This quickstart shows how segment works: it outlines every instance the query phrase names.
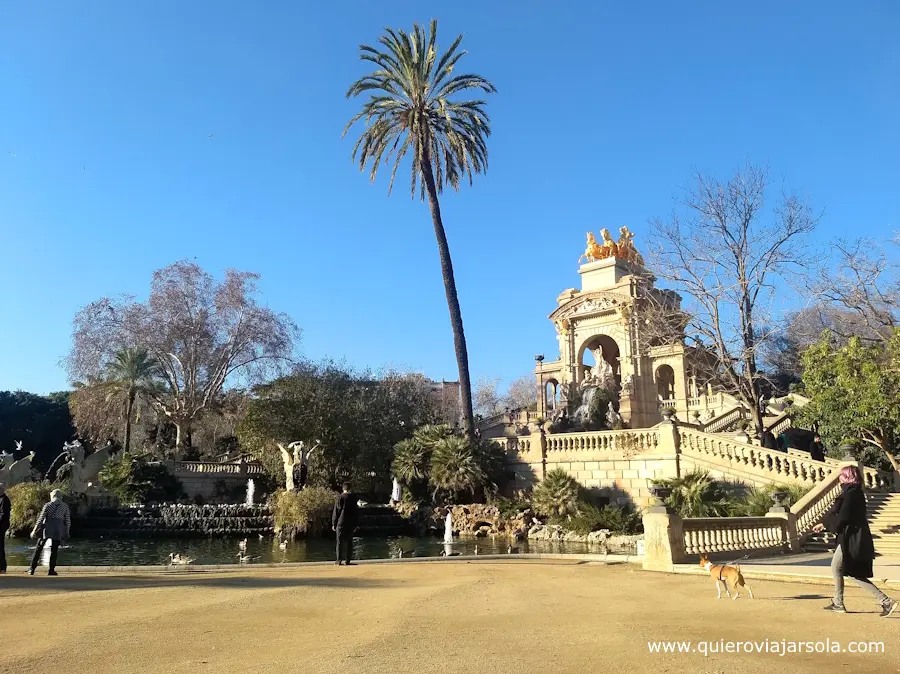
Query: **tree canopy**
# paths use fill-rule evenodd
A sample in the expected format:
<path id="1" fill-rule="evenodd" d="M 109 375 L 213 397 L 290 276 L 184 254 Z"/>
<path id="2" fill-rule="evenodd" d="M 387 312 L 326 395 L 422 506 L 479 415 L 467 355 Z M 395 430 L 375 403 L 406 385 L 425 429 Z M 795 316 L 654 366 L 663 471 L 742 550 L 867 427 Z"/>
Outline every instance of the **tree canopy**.
<path id="1" fill-rule="evenodd" d="M 900 329 L 894 329 L 890 338 L 884 342 L 865 342 L 858 337 L 853 337 L 844 345 L 835 344 L 830 333 L 826 333 L 818 342 L 807 349 L 803 357 L 803 380 L 804 392 L 812 401 L 799 412 L 806 422 L 815 425 L 828 445 L 835 446 L 844 440 L 852 439 L 880 450 L 895 470 L 900 470 L 900 464 L 896 455 L 900 438 Z"/>
<path id="2" fill-rule="evenodd" d="M 149 297 L 145 303 L 129 298 L 102 298 L 79 311 L 74 318 L 73 345 L 66 363 L 72 380 L 91 381 L 101 380 L 119 351 L 130 348 L 143 349 L 155 363 L 160 384 L 147 394 L 156 410 L 177 427 L 176 447 L 180 450 L 190 446 L 193 425 L 219 403 L 225 385 L 260 381 L 278 371 L 291 358 L 299 331 L 290 318 L 260 305 L 256 299 L 258 274 L 227 269 L 222 280 L 216 279 L 193 262 L 181 261 L 154 272 Z"/>
<path id="3" fill-rule="evenodd" d="M 15 456 L 16 460 L 22 458 L 26 452 L 35 451 L 35 457 L 32 465 L 43 473 L 47 471 L 55 457 L 62 451 L 63 444 L 76 434 L 68 408 L 68 394 L 64 392 L 43 396 L 20 391 L 0 391 L 0 452 L 13 452 L 17 441 L 23 442 L 23 454 Z"/>
<path id="4" fill-rule="evenodd" d="M 311 444 L 320 441 L 322 448 L 311 457 L 310 482 L 336 489 L 347 478 L 358 485 L 369 485 L 374 481 L 389 482 L 394 445 L 410 436 L 416 427 L 434 420 L 434 409 L 425 378 L 420 375 L 387 372 L 376 375 L 369 372 L 356 372 L 342 364 L 327 361 L 320 363 L 303 362 L 291 374 L 255 388 L 244 415 L 238 426 L 238 436 L 243 449 L 261 460 L 269 472 L 281 479 L 284 474 L 278 444 L 301 440 Z"/>

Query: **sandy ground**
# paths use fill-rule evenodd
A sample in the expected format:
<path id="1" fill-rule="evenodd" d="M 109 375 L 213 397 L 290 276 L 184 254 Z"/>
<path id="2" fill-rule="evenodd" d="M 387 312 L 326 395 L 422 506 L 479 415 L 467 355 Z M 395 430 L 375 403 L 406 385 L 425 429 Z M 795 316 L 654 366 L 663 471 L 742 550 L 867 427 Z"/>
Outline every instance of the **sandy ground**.
<path id="1" fill-rule="evenodd" d="M 140 576 L 76 575 L 56 578 L 0 575 L 0 672 L 229 672 L 372 672 L 395 674 L 409 672 L 693 672 L 839 672 L 848 666 L 874 672 L 900 672 L 900 612 L 890 619 L 879 618 L 867 595 L 848 587 L 847 604 L 854 615 L 826 615 L 827 586 L 755 581 L 757 600 L 716 601 L 713 583 L 709 578 L 648 573 L 632 567 L 559 562 L 482 563 L 371 565 Z M 701 654 L 650 654 L 647 641 L 783 640 L 884 641 L 885 654 Z"/>

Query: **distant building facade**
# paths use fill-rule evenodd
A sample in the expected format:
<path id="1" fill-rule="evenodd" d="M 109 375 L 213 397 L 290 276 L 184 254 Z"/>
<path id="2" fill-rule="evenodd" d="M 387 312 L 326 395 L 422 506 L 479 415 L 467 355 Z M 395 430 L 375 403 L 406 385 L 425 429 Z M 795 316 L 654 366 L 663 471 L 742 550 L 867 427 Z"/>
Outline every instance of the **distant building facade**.
<path id="1" fill-rule="evenodd" d="M 460 425 L 462 416 L 461 409 L 461 390 L 459 381 L 435 381 L 429 379 L 426 383 L 440 423 L 444 423 L 454 426 Z"/>

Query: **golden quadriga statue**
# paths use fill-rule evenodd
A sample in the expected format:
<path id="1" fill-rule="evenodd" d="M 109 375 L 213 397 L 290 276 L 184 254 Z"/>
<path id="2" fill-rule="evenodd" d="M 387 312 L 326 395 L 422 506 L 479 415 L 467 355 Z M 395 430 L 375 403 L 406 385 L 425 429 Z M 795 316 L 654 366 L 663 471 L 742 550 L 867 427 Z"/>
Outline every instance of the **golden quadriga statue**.
<path id="1" fill-rule="evenodd" d="M 635 264 L 643 266 L 644 262 L 642 257 L 635 247 L 633 241 L 634 235 L 626 225 L 619 229 L 620 235 L 618 241 L 614 241 L 608 229 L 599 230 L 603 243 L 599 243 L 592 232 L 587 232 L 587 244 L 585 252 L 579 259 L 579 264 L 583 259 L 588 263 L 609 258 L 616 258 Z"/>

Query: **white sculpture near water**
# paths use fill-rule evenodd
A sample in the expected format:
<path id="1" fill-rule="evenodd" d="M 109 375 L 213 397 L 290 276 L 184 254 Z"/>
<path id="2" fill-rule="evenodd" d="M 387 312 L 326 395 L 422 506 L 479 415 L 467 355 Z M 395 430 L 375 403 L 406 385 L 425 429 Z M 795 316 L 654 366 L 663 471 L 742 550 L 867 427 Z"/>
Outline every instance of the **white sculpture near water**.
<path id="1" fill-rule="evenodd" d="M 451 544 L 453 541 L 453 533 L 452 516 L 449 510 L 445 519 L 444 544 Z"/>
<path id="2" fill-rule="evenodd" d="M 34 452 L 23 458 L 18 461 L 14 460 L 14 454 L 4 452 L 0 457 L 0 482 L 9 487 L 29 480 L 31 473 L 31 464 L 34 457 Z M 16 441 L 16 452 L 22 451 L 23 444 L 22 441 Z"/>
<path id="3" fill-rule="evenodd" d="M 611 392 L 615 389 L 615 378 L 613 369 L 609 362 L 604 359 L 602 348 L 599 347 L 592 351 L 595 361 L 595 365 L 586 371 L 581 386 L 582 389 L 592 388 L 598 388 L 605 389 Z"/>
<path id="4" fill-rule="evenodd" d="M 400 503 L 402 496 L 402 491 L 401 486 L 399 482 L 396 477 L 393 480 L 392 491 L 390 499 L 392 503 Z"/>
<path id="5" fill-rule="evenodd" d="M 110 456 L 112 448 L 108 445 L 104 447 L 85 458 L 85 451 L 81 442 L 77 439 L 71 442 L 66 442 L 63 448 L 68 457 L 68 461 L 65 465 L 69 466 L 68 478 L 71 495 L 81 495 L 99 482 L 99 473 Z"/>
<path id="6" fill-rule="evenodd" d="M 612 402 L 609 401 L 606 417 L 607 425 L 608 429 L 616 429 L 623 421 L 622 416 L 616 411 Z"/>
<path id="7" fill-rule="evenodd" d="M 286 447 L 280 443 L 276 443 L 282 455 L 285 478 L 286 490 L 293 491 L 296 487 L 294 477 L 295 468 L 299 466 L 308 466 L 309 459 L 312 454 L 321 447 L 321 443 L 317 440 L 316 445 L 311 448 L 307 449 L 303 441 L 296 441 L 289 443 Z"/>

